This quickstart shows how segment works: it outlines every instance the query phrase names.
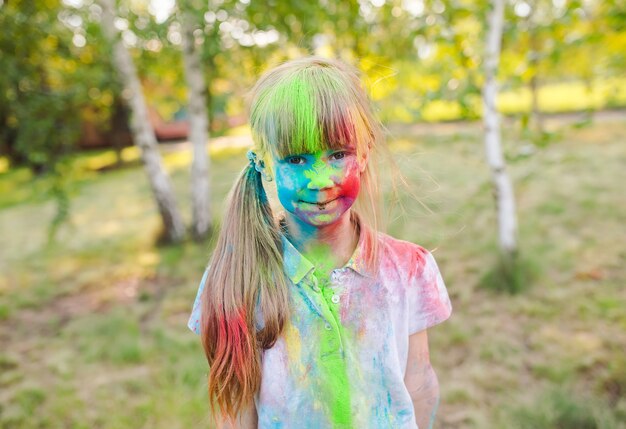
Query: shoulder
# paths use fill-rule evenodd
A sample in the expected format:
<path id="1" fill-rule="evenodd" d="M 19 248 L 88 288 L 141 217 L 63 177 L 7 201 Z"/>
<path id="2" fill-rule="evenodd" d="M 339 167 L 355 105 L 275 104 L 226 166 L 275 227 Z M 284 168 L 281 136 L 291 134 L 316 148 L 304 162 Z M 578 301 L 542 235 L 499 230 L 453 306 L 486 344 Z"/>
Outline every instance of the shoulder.
<path id="1" fill-rule="evenodd" d="M 382 270 L 393 270 L 397 272 L 402 279 L 409 279 L 422 276 L 424 273 L 434 261 L 432 254 L 426 249 L 420 245 L 404 240 L 396 238 L 384 233 L 378 232 L 378 241 L 380 252 L 380 265 Z"/>
<path id="2" fill-rule="evenodd" d="M 379 233 L 379 241 L 381 248 L 380 274 L 388 282 L 394 283 L 398 280 L 394 288 L 406 301 L 409 313 L 408 318 L 408 331 L 410 335 L 429 328 L 449 318 L 452 308 L 445 284 L 432 253 L 420 245 Z"/>

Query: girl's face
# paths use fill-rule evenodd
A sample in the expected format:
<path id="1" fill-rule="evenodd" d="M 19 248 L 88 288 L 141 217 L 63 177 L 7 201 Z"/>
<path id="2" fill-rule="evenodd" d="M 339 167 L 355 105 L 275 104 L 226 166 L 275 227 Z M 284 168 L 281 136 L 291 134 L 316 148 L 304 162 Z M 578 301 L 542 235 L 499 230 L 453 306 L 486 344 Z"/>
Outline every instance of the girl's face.
<path id="1" fill-rule="evenodd" d="M 365 160 L 358 161 L 355 149 L 345 148 L 340 150 L 329 150 L 312 153 L 306 153 L 291 155 L 283 159 L 271 158 L 271 169 L 275 177 L 278 198 L 281 204 L 294 220 L 316 227 L 320 227 L 334 223 L 352 206 L 358 195 L 360 188 L 360 176 L 365 167 Z"/>

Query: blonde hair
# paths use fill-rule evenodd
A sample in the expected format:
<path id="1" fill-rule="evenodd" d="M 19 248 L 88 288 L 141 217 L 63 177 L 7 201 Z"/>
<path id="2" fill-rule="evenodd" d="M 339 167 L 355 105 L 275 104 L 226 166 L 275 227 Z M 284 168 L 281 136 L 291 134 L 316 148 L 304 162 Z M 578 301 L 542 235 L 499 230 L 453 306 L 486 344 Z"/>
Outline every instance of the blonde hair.
<path id="1" fill-rule="evenodd" d="M 203 345 L 210 368 L 208 379 L 209 402 L 213 411 L 217 405 L 222 415 L 233 418 L 252 401 L 261 384 L 261 353 L 274 345 L 289 319 L 291 310 L 288 281 L 283 273 L 282 244 L 277 216 L 273 215 L 259 172 L 250 163 L 243 170 L 230 192 L 219 238 L 210 261 L 203 297 L 201 332 Z M 361 190 L 353 209 L 360 221 L 370 228 L 359 228 L 368 244 L 364 257 L 369 268 L 376 271 L 378 264 L 377 232 L 382 230 L 375 154 L 382 149 L 383 138 L 380 124 L 375 118 L 356 69 L 336 60 L 314 57 L 308 57 L 287 62 L 265 73 L 251 91 L 249 118 L 256 149 L 261 156 L 268 153 L 281 157 L 296 153 L 307 153 L 353 145 L 359 158 L 369 154 L 367 165 L 361 176 Z M 263 316 L 263 329 L 257 331 L 255 323 L 258 309 Z"/>

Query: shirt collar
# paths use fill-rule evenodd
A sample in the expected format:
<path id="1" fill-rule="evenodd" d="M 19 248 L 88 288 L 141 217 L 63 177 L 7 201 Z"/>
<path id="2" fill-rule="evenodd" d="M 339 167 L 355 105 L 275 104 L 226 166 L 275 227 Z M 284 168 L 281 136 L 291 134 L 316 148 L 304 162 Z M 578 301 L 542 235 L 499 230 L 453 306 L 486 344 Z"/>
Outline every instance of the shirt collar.
<path id="1" fill-rule="evenodd" d="M 284 234 L 280 233 L 283 246 L 284 271 L 294 284 L 298 284 L 305 277 L 314 271 L 315 267 L 308 259 L 301 254 Z M 365 257 L 366 253 L 366 234 L 363 232 L 369 229 L 359 218 L 360 231 L 358 243 L 349 261 L 345 264 L 343 268 L 349 268 L 366 277 L 371 277 L 372 275 L 368 269 Z"/>

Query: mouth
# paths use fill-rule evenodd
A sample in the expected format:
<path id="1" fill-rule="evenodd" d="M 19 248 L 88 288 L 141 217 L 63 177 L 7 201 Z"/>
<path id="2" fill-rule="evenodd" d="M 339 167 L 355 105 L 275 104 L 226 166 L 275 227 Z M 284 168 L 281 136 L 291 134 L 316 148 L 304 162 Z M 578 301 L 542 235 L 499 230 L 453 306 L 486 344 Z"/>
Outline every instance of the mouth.
<path id="1" fill-rule="evenodd" d="M 338 199 L 338 197 L 324 202 L 310 202 L 302 200 L 300 201 L 307 204 L 318 205 L 325 205 L 330 203 Z"/>
<path id="2" fill-rule="evenodd" d="M 309 202 L 301 200 L 301 202 L 310 206 L 314 206 L 318 208 L 321 211 L 334 206 L 334 204 L 332 204 L 340 198 L 338 196 L 337 198 L 323 202 Z"/>

